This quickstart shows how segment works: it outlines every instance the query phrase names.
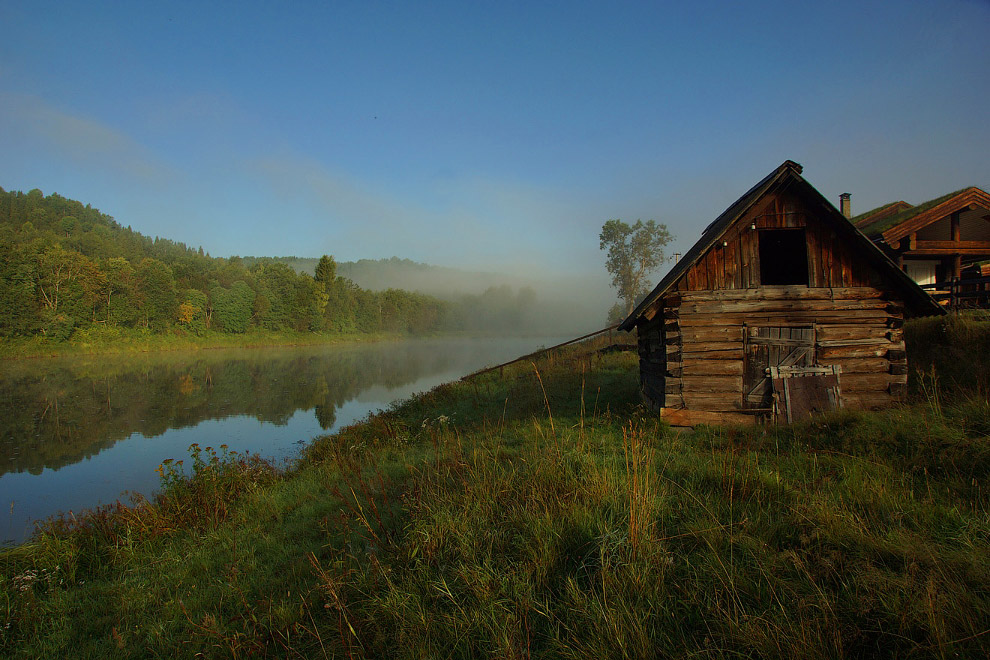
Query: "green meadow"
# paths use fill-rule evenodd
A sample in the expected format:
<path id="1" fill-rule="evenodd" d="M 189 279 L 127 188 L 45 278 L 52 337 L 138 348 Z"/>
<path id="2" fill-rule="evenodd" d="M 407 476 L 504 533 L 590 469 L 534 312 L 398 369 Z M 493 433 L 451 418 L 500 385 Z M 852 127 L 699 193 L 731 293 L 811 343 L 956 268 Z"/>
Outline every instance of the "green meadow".
<path id="1" fill-rule="evenodd" d="M 586 342 L 462 382 L 443 385 L 330 436 L 315 439 L 300 460 L 286 468 L 216 447 L 199 447 L 160 466 L 163 488 L 157 498 L 47 522 L 29 543 L 0 552 L 0 655 L 5 657 L 552 658 L 760 658 L 979 658 L 990 653 L 990 406 L 987 401 L 990 324 L 977 318 L 916 321 L 907 326 L 914 398 L 903 407 L 877 412 L 844 411 L 788 427 L 670 429 L 639 405 L 637 355 Z"/>

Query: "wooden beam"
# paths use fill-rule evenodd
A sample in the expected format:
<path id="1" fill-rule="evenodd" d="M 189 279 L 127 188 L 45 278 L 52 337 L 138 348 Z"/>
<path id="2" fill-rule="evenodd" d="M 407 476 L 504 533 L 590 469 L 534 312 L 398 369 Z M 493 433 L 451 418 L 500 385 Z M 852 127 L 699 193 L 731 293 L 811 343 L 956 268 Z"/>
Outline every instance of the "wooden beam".
<path id="1" fill-rule="evenodd" d="M 681 391 L 680 395 L 686 407 L 696 410 L 703 410 L 715 412 L 726 412 L 743 410 L 742 397 L 741 392 L 729 393 L 699 393 L 688 391 Z"/>
<path id="2" fill-rule="evenodd" d="M 684 375 L 680 380 L 684 393 L 736 393 L 740 397 L 743 385 L 742 376 L 716 376 L 712 375 L 698 376 L 690 376 Z"/>
<path id="3" fill-rule="evenodd" d="M 660 408 L 660 418 L 672 426 L 685 427 L 693 427 L 700 424 L 717 425 L 757 425 L 757 418 L 753 415 L 729 412 L 712 412 L 686 409 Z"/>
<path id="4" fill-rule="evenodd" d="M 913 250 L 936 249 L 958 250 L 959 249 L 978 249 L 990 252 L 990 241 L 965 241 L 953 239 L 949 241 L 927 240 L 917 241 L 915 245 L 910 248 Z"/>
<path id="5" fill-rule="evenodd" d="M 908 254 L 907 256 L 916 258 L 921 257 L 949 257 L 958 255 L 972 257 L 981 257 L 990 255 L 990 250 L 981 248 L 977 249 L 969 248 L 947 248 L 945 249 L 919 249 Z"/>
<path id="6" fill-rule="evenodd" d="M 817 288 L 795 285 L 784 285 L 780 286 L 764 286 L 746 289 L 714 291 L 710 290 L 681 292 L 681 304 L 711 301 L 754 300 L 828 300 L 879 298 L 885 297 L 886 291 L 872 287 L 853 287 Z"/>
<path id="7" fill-rule="evenodd" d="M 714 352 L 731 351 L 742 351 L 743 347 L 742 338 L 735 341 L 716 341 L 687 343 L 678 347 L 678 351 L 685 355 L 685 359 L 688 354 L 696 355 L 703 354 L 710 354 Z M 669 349 L 668 355 L 672 354 Z"/>
<path id="8" fill-rule="evenodd" d="M 799 311 L 869 310 L 886 310 L 891 304 L 888 300 L 874 297 L 854 298 L 850 297 L 834 300 L 823 298 L 791 299 L 777 299 L 761 300 L 757 299 L 737 300 L 725 300 L 684 303 L 681 308 L 681 317 L 682 321 L 696 314 L 713 314 L 717 315 Z"/>

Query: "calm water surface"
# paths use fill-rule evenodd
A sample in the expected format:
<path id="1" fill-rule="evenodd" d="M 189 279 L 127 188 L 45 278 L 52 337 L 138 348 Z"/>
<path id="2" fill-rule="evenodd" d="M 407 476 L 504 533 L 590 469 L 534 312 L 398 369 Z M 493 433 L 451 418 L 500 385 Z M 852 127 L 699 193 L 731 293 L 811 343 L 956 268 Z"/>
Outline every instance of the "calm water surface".
<path id="1" fill-rule="evenodd" d="M 296 348 L 219 350 L 121 357 L 94 356 L 0 362 L 0 544 L 19 543 L 29 537 L 37 521 L 61 512 L 76 511 L 128 499 L 128 492 L 152 496 L 160 483 L 156 469 L 164 458 L 187 459 L 189 444 L 214 447 L 227 443 L 231 450 L 256 453 L 277 460 L 291 460 L 310 439 L 345 426 L 412 394 L 458 378 L 484 366 L 500 363 L 563 340 L 558 338 L 468 339 L 412 340 L 377 344 Z"/>

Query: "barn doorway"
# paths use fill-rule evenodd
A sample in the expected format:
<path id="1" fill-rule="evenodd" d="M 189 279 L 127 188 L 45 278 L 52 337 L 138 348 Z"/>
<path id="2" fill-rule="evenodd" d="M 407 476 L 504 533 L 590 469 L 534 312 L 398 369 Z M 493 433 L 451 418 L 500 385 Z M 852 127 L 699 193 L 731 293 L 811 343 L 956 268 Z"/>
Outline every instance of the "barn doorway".
<path id="1" fill-rule="evenodd" d="M 772 407 L 772 385 L 769 371 L 770 367 L 812 367 L 815 363 L 815 327 L 804 327 L 746 327 L 743 393 L 743 407 L 770 412 Z"/>
<path id="2" fill-rule="evenodd" d="M 813 326 L 793 327 L 745 327 L 745 344 L 743 408 L 764 413 L 776 420 L 796 421 L 807 418 L 814 414 L 842 407 L 839 367 L 816 365 L 816 332 Z"/>

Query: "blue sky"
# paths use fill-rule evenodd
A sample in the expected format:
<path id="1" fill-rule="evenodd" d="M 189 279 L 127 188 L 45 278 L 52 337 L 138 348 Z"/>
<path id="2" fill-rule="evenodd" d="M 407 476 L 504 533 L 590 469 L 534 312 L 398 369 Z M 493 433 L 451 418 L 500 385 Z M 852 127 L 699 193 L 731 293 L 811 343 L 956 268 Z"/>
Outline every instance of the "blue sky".
<path id="1" fill-rule="evenodd" d="M 37 2 L 4 1 L 0 9 L 0 186 L 10 190 L 43 189 L 87 202 L 142 232 L 202 246 L 213 255 L 334 255 L 340 260 L 397 256 L 441 265 L 574 278 L 608 286 L 597 236 L 604 220 L 650 218 L 666 223 L 677 239 L 670 251 L 686 251 L 716 215 L 786 158 L 803 163 L 805 177 L 831 200 L 850 191 L 856 213 L 899 198 L 916 203 L 967 185 L 990 186 L 990 41 L 990 2 L 971 0 L 936 2 L 468 2 Z"/>

